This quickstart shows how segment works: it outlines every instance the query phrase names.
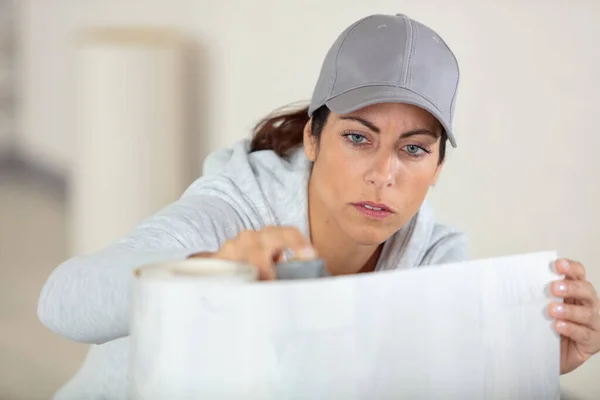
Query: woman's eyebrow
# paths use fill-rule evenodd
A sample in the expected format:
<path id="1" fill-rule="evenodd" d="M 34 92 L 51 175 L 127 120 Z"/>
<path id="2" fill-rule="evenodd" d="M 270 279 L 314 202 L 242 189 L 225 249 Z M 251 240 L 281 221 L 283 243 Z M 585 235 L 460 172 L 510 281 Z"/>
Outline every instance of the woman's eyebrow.
<path id="1" fill-rule="evenodd" d="M 338 118 L 344 120 L 352 120 L 360 123 L 369 129 L 379 134 L 381 131 L 376 125 L 369 121 L 363 118 L 355 116 L 342 116 Z"/>
<path id="2" fill-rule="evenodd" d="M 355 121 L 360 123 L 372 131 L 378 134 L 382 131 L 373 123 L 363 118 L 355 116 L 342 116 L 338 119 L 346 120 L 350 120 Z M 437 139 L 440 135 L 430 131 L 426 129 L 417 129 L 405 132 L 399 138 L 406 138 L 417 135 L 422 134 L 428 135 L 433 137 Z"/>

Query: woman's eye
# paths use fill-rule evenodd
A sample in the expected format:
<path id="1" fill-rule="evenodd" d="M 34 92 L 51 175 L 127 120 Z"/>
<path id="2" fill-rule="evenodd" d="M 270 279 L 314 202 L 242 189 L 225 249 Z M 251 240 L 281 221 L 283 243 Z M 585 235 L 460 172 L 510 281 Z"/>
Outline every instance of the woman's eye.
<path id="1" fill-rule="evenodd" d="M 351 140 L 353 144 L 362 144 L 364 140 L 366 140 L 364 136 L 360 134 L 352 134 L 348 135 L 349 139 Z"/>
<path id="2" fill-rule="evenodd" d="M 405 147 L 406 151 L 411 155 L 420 155 L 420 154 L 425 151 L 420 147 L 416 145 L 409 145 Z"/>

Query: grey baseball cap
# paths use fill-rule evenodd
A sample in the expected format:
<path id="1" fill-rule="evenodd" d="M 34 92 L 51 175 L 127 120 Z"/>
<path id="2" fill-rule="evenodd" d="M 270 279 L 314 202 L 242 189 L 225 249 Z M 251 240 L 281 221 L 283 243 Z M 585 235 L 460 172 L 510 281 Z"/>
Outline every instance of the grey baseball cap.
<path id="1" fill-rule="evenodd" d="M 452 146 L 456 148 L 456 142 L 452 127 L 455 102 L 459 79 L 459 66 L 454 54 L 438 34 L 428 27 L 402 14 L 395 15 L 371 15 L 356 22 L 347 28 L 338 38 L 326 55 L 312 98 L 308 113 L 311 117 L 315 110 L 325 105 L 335 113 L 346 114 L 373 104 L 389 102 L 397 102 L 415 105 L 427 111 L 437 118 L 445 130 Z"/>

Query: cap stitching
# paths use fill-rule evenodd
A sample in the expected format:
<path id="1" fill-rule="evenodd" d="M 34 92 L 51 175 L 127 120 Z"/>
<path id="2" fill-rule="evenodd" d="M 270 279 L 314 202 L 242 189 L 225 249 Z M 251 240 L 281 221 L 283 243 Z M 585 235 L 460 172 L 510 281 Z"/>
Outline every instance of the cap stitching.
<path id="1" fill-rule="evenodd" d="M 404 64 L 400 73 L 401 74 L 398 80 L 400 83 L 400 85 L 407 85 L 407 79 L 409 68 L 410 55 L 412 43 L 412 27 L 410 23 L 410 20 L 406 15 L 401 15 L 405 22 L 405 26 L 407 33 L 407 41 L 405 45 L 405 53 L 409 53 L 409 57 L 404 60 Z M 396 82 L 396 87 L 398 84 Z"/>
<path id="2" fill-rule="evenodd" d="M 407 82 L 407 86 L 412 87 L 413 70 L 411 62 L 414 55 L 417 44 L 418 36 L 419 32 L 413 21 L 409 19 L 409 23 L 411 24 L 413 34 L 411 40 L 411 50 L 408 56 L 408 67 Z"/>
<path id="3" fill-rule="evenodd" d="M 324 70 L 322 69 L 319 76 L 317 78 L 317 82 L 313 92 L 313 97 L 309 106 L 308 114 L 312 115 L 311 109 L 314 107 L 313 111 L 325 104 L 327 100 L 331 95 L 337 79 L 337 58 L 342 45 L 351 31 L 361 22 L 371 17 L 365 17 L 355 22 L 347 28 L 343 34 L 336 40 L 336 44 L 341 37 L 341 41 L 337 44 L 337 48 L 333 68 L 333 83 L 331 79 L 325 82 Z M 324 92 L 320 99 L 315 99 L 314 97 L 317 93 L 321 77 L 323 80 L 323 86 L 330 85 L 330 88 Z M 327 53 L 324 59 L 322 67 L 326 64 L 329 53 L 333 51 L 335 44 L 335 42 L 331 49 Z"/>
<path id="4" fill-rule="evenodd" d="M 453 112 L 455 104 L 456 96 L 457 96 L 460 79 L 460 65 L 457 60 L 456 56 L 450 47 L 446 42 L 440 35 L 436 33 L 436 35 L 442 42 L 446 47 L 453 58 L 455 62 L 457 69 L 457 78 L 454 90 L 454 93 L 450 104 L 450 108 L 449 111 L 451 119 L 453 119 Z"/>
<path id="5" fill-rule="evenodd" d="M 334 70 L 335 72 L 334 79 L 328 94 L 325 98 L 325 100 L 330 97 L 334 89 L 335 85 L 337 81 L 338 73 L 338 58 L 342 48 L 346 40 L 352 32 L 359 24 L 368 20 L 374 17 L 374 15 L 362 19 L 358 21 L 352 26 L 348 30 L 346 34 L 340 43 L 336 55 L 334 63 Z"/>
<path id="6" fill-rule="evenodd" d="M 323 105 L 331 95 L 337 79 L 337 57 L 343 43 L 348 35 L 354 27 L 368 17 L 362 19 L 355 22 L 347 28 L 345 30 L 336 40 L 336 41 L 328 51 L 323 61 L 320 74 L 317 78 L 317 82 L 313 92 L 313 97 L 310 105 L 308 114 L 311 115 L 313 111 Z M 333 63 L 333 74 L 326 73 L 324 67 L 327 63 L 328 58 L 331 53 L 332 55 L 335 49 L 335 57 Z M 323 90 L 322 97 L 314 99 L 314 97 L 317 93 L 321 79 L 323 79 L 322 86 L 329 86 L 329 89 Z M 328 75 L 329 79 L 325 80 Z"/>

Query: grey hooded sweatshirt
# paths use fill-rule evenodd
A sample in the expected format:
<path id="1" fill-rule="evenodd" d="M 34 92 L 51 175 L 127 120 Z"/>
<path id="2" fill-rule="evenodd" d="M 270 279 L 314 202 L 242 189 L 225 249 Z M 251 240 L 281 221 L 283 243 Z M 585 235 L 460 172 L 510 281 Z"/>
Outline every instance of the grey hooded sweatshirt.
<path id="1" fill-rule="evenodd" d="M 183 259 L 196 251 L 217 251 L 223 243 L 245 229 L 257 229 L 269 225 L 293 225 L 309 237 L 307 194 L 307 185 L 310 172 L 310 164 L 301 147 L 288 160 L 280 158 L 272 151 L 249 152 L 249 141 L 244 139 L 231 148 L 213 152 L 204 163 L 204 175 L 195 181 L 178 200 L 141 223 L 128 234 L 95 254 L 83 255 L 67 260 L 55 269 L 43 287 L 38 304 L 38 315 L 43 324 L 56 333 L 74 341 L 92 344 L 85 361 L 75 376 L 56 393 L 55 400 L 72 399 L 126 399 L 128 395 L 128 328 L 132 271 L 145 263 Z M 437 222 L 426 201 L 409 223 L 387 240 L 375 271 L 414 267 L 466 260 L 466 237 L 460 232 Z"/>

